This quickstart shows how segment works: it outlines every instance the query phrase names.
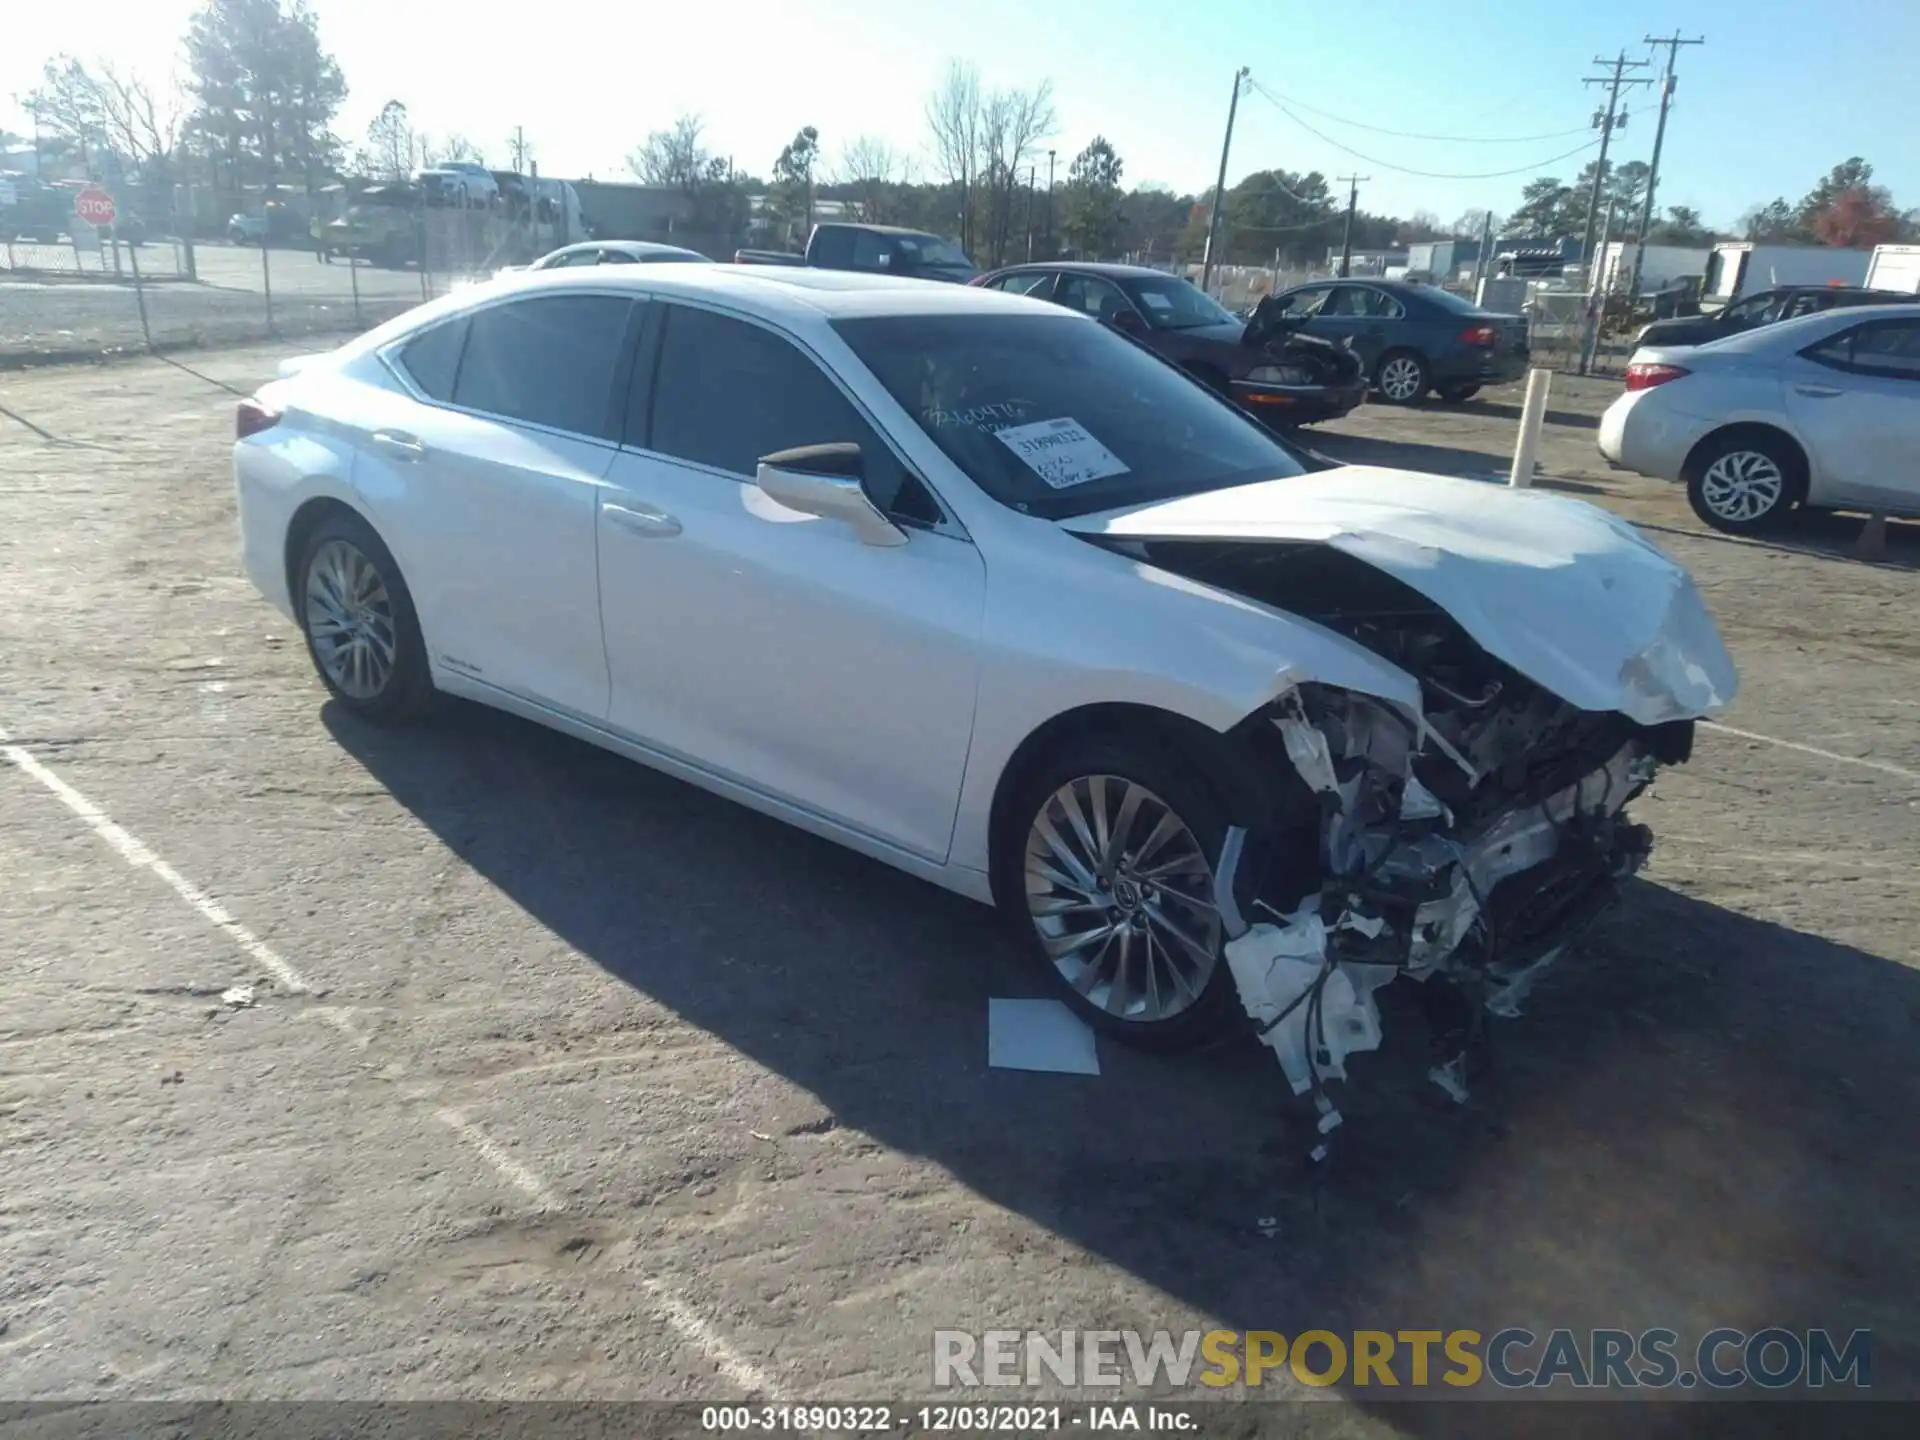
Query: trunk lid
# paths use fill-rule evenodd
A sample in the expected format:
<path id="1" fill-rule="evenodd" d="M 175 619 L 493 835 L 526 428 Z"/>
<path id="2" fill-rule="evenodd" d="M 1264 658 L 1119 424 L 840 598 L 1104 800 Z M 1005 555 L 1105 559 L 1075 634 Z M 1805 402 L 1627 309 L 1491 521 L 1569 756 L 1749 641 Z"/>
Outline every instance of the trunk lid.
<path id="1" fill-rule="evenodd" d="M 1645 725 L 1701 716 L 1723 709 L 1738 689 L 1734 666 L 1690 575 L 1618 516 L 1579 500 L 1537 491 L 1516 492 L 1485 482 L 1363 466 L 1342 468 L 1063 519 L 1062 529 L 1106 541 L 1191 539 L 1326 544 L 1391 575 L 1445 609 L 1482 648 L 1579 709 L 1621 712 Z"/>

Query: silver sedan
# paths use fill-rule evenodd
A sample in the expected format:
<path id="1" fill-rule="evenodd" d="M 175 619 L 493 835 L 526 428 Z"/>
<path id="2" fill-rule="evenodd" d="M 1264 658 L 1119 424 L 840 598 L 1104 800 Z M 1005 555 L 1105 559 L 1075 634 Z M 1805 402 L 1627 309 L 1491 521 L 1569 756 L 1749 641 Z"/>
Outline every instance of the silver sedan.
<path id="1" fill-rule="evenodd" d="M 1779 525 L 1800 508 L 1851 508 L 1906 515 L 1920 511 L 1920 304 L 1836 309 L 1771 325 L 1698 347 L 1640 349 L 1631 358 L 1625 391 L 1604 414 L 1597 440 L 1602 454 L 1616 466 L 1685 484 L 1693 509 L 1706 524 L 1728 533 L 1749 533 Z"/>

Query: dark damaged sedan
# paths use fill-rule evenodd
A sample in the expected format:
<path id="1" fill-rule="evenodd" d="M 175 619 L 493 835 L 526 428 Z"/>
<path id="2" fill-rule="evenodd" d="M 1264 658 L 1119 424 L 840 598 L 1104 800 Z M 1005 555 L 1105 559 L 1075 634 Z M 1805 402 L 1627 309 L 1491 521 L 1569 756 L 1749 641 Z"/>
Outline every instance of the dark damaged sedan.
<path id="1" fill-rule="evenodd" d="M 1116 264 L 1054 262 L 1017 265 L 988 273 L 970 283 L 1047 300 L 1086 313 L 1129 336 L 1223 394 L 1268 425 L 1281 428 L 1343 417 L 1363 402 L 1368 387 L 1362 365 L 1349 346 L 1298 333 L 1298 327 L 1279 315 L 1248 323 L 1233 316 L 1185 278 L 1148 268 Z"/>

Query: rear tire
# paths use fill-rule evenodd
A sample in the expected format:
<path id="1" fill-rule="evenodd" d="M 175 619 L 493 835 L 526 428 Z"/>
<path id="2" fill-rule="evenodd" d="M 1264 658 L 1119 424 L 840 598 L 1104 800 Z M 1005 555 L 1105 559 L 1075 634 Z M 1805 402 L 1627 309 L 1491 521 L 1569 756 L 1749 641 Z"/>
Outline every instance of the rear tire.
<path id="1" fill-rule="evenodd" d="M 334 699 L 355 714 L 383 723 L 410 719 L 427 712 L 435 696 L 428 659 L 411 596 L 395 560 L 376 532 L 356 515 L 342 511 L 323 518 L 306 537 L 295 573 L 293 601 L 315 670 Z"/>
<path id="2" fill-rule="evenodd" d="M 1806 495 L 1807 480 L 1804 459 L 1785 438 L 1766 431 L 1734 430 L 1705 441 L 1688 460 L 1684 476 L 1690 505 L 1703 523 L 1725 534 L 1744 535 L 1763 533 L 1783 526 Z"/>
<path id="3" fill-rule="evenodd" d="M 1021 781 L 1005 834 L 995 848 L 995 898 L 1057 996 L 1096 1029 L 1140 1049 L 1168 1051 L 1194 1047 L 1222 1033 L 1241 1012 L 1224 949 L 1224 933 L 1213 903 L 1213 873 L 1229 823 L 1219 788 L 1182 755 L 1146 737 L 1090 737 L 1067 744 Z"/>
<path id="4" fill-rule="evenodd" d="M 1388 403 L 1405 406 L 1418 405 L 1431 387 L 1430 371 L 1423 357 L 1410 350 L 1392 350 L 1382 356 L 1376 368 L 1374 386 Z"/>

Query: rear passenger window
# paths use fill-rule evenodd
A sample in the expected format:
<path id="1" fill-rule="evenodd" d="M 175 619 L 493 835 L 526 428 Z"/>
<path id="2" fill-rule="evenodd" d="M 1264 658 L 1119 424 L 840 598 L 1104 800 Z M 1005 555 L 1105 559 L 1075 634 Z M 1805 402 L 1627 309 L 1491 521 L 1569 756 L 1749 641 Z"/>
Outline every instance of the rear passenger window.
<path id="1" fill-rule="evenodd" d="M 632 301 L 605 295 L 556 295 L 515 301 L 474 313 L 454 392 L 454 403 L 470 409 L 584 435 L 617 439 L 609 427 L 611 390 L 623 347 Z"/>
<path id="2" fill-rule="evenodd" d="M 664 305 L 665 326 L 652 392 L 649 449 L 750 479 L 761 456 L 799 446 L 852 441 L 861 446 L 867 491 L 879 508 L 900 518 L 935 523 L 941 517 L 937 504 L 814 361 L 792 343 L 758 326 L 692 307 Z"/>
<path id="3" fill-rule="evenodd" d="M 432 399 L 447 403 L 451 402 L 468 323 L 467 317 L 463 316 L 423 330 L 402 347 L 398 357 L 402 368 L 417 387 Z"/>

